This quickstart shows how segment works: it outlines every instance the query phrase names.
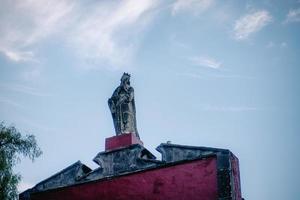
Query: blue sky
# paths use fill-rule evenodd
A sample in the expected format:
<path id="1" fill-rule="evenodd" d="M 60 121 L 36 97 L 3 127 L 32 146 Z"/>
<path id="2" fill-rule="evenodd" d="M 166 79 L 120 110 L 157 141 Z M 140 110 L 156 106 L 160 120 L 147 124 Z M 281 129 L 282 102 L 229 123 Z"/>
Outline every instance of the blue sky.
<path id="1" fill-rule="evenodd" d="M 285 0 L 240 1 L 234 0 L 178 0 L 170 1 L 146 0 L 107 1 L 40 0 L 0 0 L 0 120 L 15 125 L 21 132 L 35 134 L 44 154 L 33 163 L 25 159 L 14 169 L 22 174 L 23 179 L 19 187 L 21 191 L 48 177 L 78 160 L 93 168 L 97 166 L 91 161 L 97 153 L 104 150 L 104 139 L 114 135 L 113 125 L 107 102 L 124 71 L 132 74 L 131 83 L 135 89 L 138 129 L 145 146 L 159 157 L 159 153 L 154 150 L 160 143 L 168 141 L 179 144 L 225 148 L 229 149 L 239 157 L 243 195 L 245 199 L 266 200 L 298 199 L 300 195 L 299 186 L 300 176 L 298 172 L 300 161 L 298 150 L 300 143 L 299 107 L 300 39 L 300 1 Z"/>

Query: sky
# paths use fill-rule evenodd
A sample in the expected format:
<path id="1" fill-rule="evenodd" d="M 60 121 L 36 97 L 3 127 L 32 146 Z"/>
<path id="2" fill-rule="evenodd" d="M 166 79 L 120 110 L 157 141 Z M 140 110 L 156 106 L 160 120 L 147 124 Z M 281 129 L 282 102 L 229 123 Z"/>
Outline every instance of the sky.
<path id="1" fill-rule="evenodd" d="M 23 191 L 68 166 L 79 160 L 93 169 L 97 166 L 92 160 L 97 153 L 103 151 L 105 138 L 114 136 L 113 124 L 107 101 L 113 91 L 119 84 L 123 72 L 131 73 L 131 84 L 134 88 L 137 113 L 137 124 L 140 136 L 146 147 L 160 159 L 160 154 L 154 149 L 161 143 L 168 141 L 177 144 L 212 147 L 230 149 L 240 160 L 242 194 L 245 199 L 262 200 L 295 200 L 300 198 L 299 177 L 300 156 L 298 150 L 300 143 L 300 105 L 300 59 L 300 0 L 294 0 L 168 0 L 164 1 L 154 0 L 85 0 L 0 0 L 0 121 L 4 121 L 6 125 L 15 125 L 23 134 L 34 134 L 44 154 L 34 162 L 24 158 L 14 169 L 23 176 L 18 190 Z"/>

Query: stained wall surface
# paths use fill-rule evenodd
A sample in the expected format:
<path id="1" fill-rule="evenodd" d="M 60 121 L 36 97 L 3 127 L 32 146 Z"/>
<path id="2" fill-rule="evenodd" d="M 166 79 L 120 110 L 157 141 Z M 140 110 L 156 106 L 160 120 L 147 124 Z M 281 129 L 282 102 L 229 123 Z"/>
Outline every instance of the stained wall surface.
<path id="1" fill-rule="evenodd" d="M 138 172 L 109 179 L 96 181 L 47 191 L 39 193 L 35 193 L 31 195 L 32 200 L 77 200 L 81 199 L 88 200 L 148 200 L 166 200 L 170 199 L 175 200 L 200 200 L 214 200 L 218 199 L 217 179 L 217 167 L 216 156 L 204 159 L 181 163 L 174 165 Z"/>

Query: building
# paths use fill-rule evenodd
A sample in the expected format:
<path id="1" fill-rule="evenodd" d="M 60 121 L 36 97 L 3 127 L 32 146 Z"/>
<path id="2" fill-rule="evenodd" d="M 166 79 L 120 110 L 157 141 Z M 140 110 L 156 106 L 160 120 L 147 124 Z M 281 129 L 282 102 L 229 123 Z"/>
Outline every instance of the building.
<path id="1" fill-rule="evenodd" d="M 97 154 L 94 160 L 100 167 L 92 170 L 88 167 L 79 161 L 41 182 L 32 188 L 20 194 L 20 200 L 75 200 L 79 199 L 92 200 L 98 199 L 113 200 L 125 200 L 129 199 L 133 200 L 150 199 L 160 200 L 167 199 L 187 199 L 191 200 L 195 199 L 208 200 L 241 200 L 241 193 L 239 167 L 239 161 L 230 150 L 202 147 L 188 146 L 164 143 L 160 144 L 156 149 L 162 154 L 162 160 L 156 160 L 155 156 L 144 147 L 141 142 L 132 134 L 125 134 L 106 139 L 106 150 Z"/>
<path id="2" fill-rule="evenodd" d="M 98 153 L 93 160 L 100 166 L 93 170 L 79 161 L 46 179 L 19 195 L 20 200 L 164 200 L 168 199 L 177 200 L 242 200 L 241 193 L 239 166 L 238 158 L 231 152 L 225 149 L 180 145 L 168 143 L 162 143 L 156 149 L 161 153 L 162 159 L 158 161 L 155 156 L 143 146 L 136 128 L 135 109 L 133 89 L 130 85 L 130 75 L 124 73 L 121 79 L 121 84 L 117 88 L 108 102 L 111 110 L 117 135 L 106 139 L 105 144 L 105 151 Z"/>

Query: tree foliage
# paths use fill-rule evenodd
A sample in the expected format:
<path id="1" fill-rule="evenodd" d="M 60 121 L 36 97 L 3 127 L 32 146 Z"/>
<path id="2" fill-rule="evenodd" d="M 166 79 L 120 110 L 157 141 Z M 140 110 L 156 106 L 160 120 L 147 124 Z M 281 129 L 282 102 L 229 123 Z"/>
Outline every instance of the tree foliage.
<path id="1" fill-rule="evenodd" d="M 17 189 L 17 185 L 21 178 L 22 177 L 18 174 L 13 173 L 13 168 L 20 160 L 20 155 L 23 155 L 24 157 L 28 157 L 33 161 L 43 153 L 38 146 L 34 135 L 30 135 L 22 136 L 21 134 L 14 126 L 6 127 L 3 122 L 0 125 L 0 200 L 10 200 L 17 199 L 18 194 Z"/>

